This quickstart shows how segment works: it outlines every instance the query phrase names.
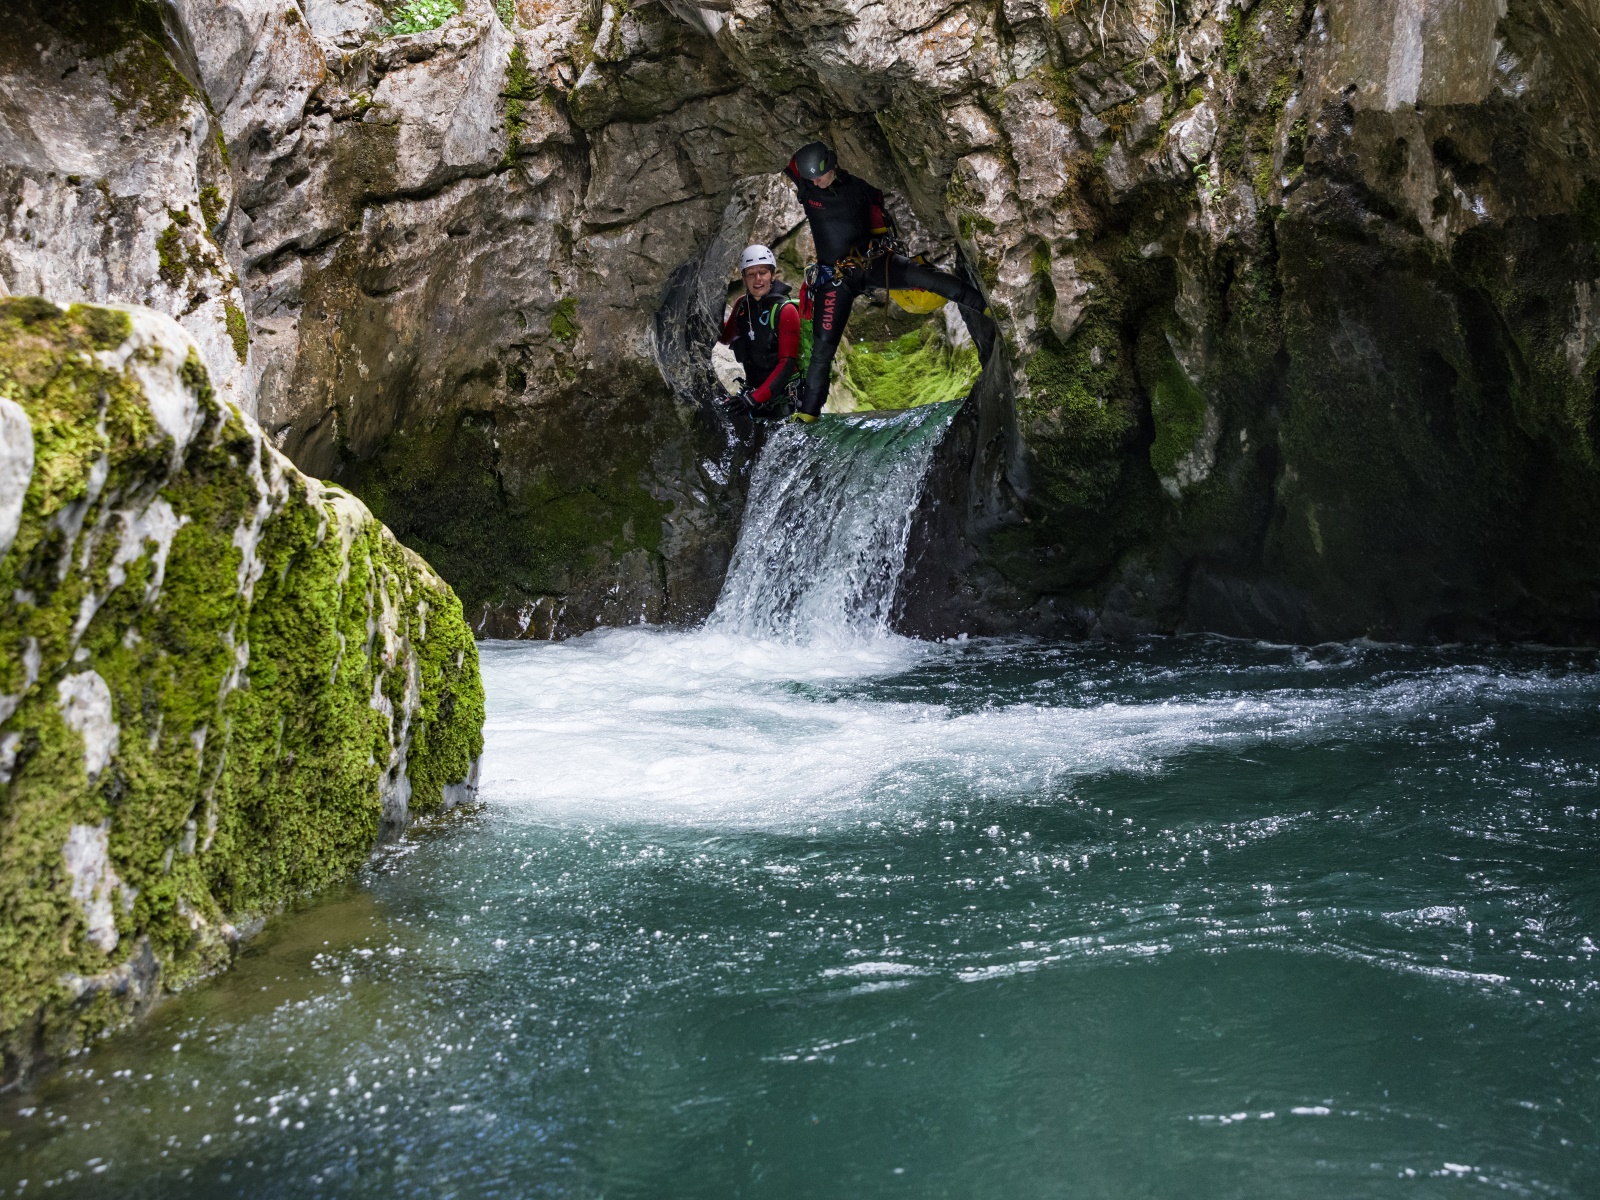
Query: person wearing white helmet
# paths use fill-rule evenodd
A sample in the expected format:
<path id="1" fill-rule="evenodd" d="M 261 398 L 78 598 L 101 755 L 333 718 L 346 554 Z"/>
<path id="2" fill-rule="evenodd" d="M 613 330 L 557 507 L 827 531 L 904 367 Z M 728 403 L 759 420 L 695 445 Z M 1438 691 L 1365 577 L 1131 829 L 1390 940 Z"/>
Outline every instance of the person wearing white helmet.
<path id="1" fill-rule="evenodd" d="M 745 387 L 723 402 L 732 411 L 763 417 L 783 417 L 789 382 L 796 375 L 801 351 L 801 325 L 798 305 L 786 284 L 776 278 L 776 259 L 769 247 L 754 243 L 742 252 L 739 265 L 746 291 L 734 304 L 722 328 L 720 341 L 729 346 L 744 369 Z"/>

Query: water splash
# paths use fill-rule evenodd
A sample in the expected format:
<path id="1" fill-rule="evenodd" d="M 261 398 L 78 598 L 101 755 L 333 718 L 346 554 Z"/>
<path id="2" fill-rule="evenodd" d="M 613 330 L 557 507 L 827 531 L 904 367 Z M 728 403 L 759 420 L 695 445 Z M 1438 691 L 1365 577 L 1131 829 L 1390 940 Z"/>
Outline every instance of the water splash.
<path id="1" fill-rule="evenodd" d="M 719 602 L 706 627 L 712 631 L 782 641 L 861 640 L 890 636 L 890 615 L 903 566 L 910 530 L 932 454 L 961 404 L 957 401 L 900 411 L 889 416 L 858 414 L 825 418 L 814 426 L 785 425 L 770 437 L 755 471 L 741 531 Z"/>

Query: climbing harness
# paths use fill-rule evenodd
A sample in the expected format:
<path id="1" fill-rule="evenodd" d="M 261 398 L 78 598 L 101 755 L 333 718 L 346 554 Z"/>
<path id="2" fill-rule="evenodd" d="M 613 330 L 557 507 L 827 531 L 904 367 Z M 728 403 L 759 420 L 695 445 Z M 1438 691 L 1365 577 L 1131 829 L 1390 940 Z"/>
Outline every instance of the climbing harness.
<path id="1" fill-rule="evenodd" d="M 924 255 L 911 255 L 899 236 L 884 236 L 873 239 L 862 253 L 853 252 L 841 258 L 835 267 L 817 266 L 818 281 L 825 285 L 833 283 L 835 276 L 848 271 L 865 271 L 873 261 L 882 261 L 884 272 L 882 285 L 893 302 L 905 312 L 916 315 L 926 315 L 940 310 L 946 303 L 945 298 L 927 290 L 912 288 L 894 288 L 889 285 L 888 266 L 890 256 L 897 254 L 919 265 L 927 265 Z M 874 279 L 873 286 L 878 286 Z"/>

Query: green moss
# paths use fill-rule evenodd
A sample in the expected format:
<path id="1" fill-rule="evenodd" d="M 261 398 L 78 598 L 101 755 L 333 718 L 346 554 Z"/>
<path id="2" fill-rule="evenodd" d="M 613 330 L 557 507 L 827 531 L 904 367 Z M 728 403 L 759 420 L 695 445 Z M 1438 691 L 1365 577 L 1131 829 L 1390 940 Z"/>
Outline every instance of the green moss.
<path id="1" fill-rule="evenodd" d="M 577 302 L 572 296 L 559 301 L 552 310 L 550 320 L 550 332 L 552 337 L 559 341 L 566 342 L 575 341 L 580 331 L 576 320 Z"/>
<path id="2" fill-rule="evenodd" d="M 1191 381 L 1169 348 L 1158 327 L 1152 325 L 1141 337 L 1138 349 L 1138 372 L 1149 396 L 1155 435 L 1149 450 L 1150 465 L 1160 478 L 1175 477 L 1178 463 L 1192 450 L 1204 427 L 1205 398 Z"/>
<path id="3" fill-rule="evenodd" d="M 840 361 L 841 380 L 852 395 L 858 409 L 902 409 L 964 397 L 969 392 L 982 368 L 975 348 L 954 349 L 932 321 L 894 341 L 880 345 L 869 342 L 851 342 L 841 348 Z"/>
<path id="4" fill-rule="evenodd" d="M 247 362 L 250 342 L 245 314 L 231 299 L 225 299 L 224 304 L 226 328 L 240 364 Z"/>
<path id="5" fill-rule="evenodd" d="M 178 119 L 186 103 L 193 98 L 193 91 L 188 82 L 169 60 L 165 51 L 151 35 L 142 32 L 135 35 L 128 44 L 111 56 L 107 64 L 107 75 L 113 103 L 119 114 L 134 113 L 139 121 L 150 127 L 167 125 Z"/>
<path id="6" fill-rule="evenodd" d="M 1036 326 L 1042 330 L 1049 327 L 1054 315 L 1056 295 L 1051 275 L 1052 256 L 1048 244 L 1042 241 L 1035 246 L 1031 263 L 1031 274 L 1038 293 L 1035 310 Z"/>
<path id="7" fill-rule="evenodd" d="M 1258 199 L 1263 202 L 1267 201 L 1269 197 L 1273 180 L 1273 162 L 1271 156 L 1263 155 L 1257 158 L 1255 169 L 1251 177 L 1252 187 Z"/>
<path id="8" fill-rule="evenodd" d="M 199 196 L 199 204 L 207 234 L 214 238 L 226 209 L 225 203 L 218 189 L 212 184 L 201 189 Z"/>
<path id="9" fill-rule="evenodd" d="M 1223 28 L 1224 65 L 1228 73 L 1236 75 L 1244 68 L 1253 40 L 1247 21 L 1246 14 L 1243 8 L 1234 8 Z"/>
<path id="10" fill-rule="evenodd" d="M 1275 123 L 1282 114 L 1294 92 L 1297 75 L 1292 69 L 1280 74 L 1274 81 L 1268 95 L 1265 111 L 1268 118 Z"/>
<path id="11" fill-rule="evenodd" d="M 384 32 L 389 36 L 420 33 L 437 28 L 460 13 L 461 9 L 458 0 L 409 0 L 393 11 Z"/>
<path id="12" fill-rule="evenodd" d="M 136 374 L 108 367 L 91 353 L 124 342 L 134 331 L 128 314 L 78 305 L 68 310 L 26 299 L 0 301 L 0 393 L 24 407 L 33 428 L 36 462 L 16 541 L 0 566 L 0 688 L 23 697 L 0 731 L 17 755 L 0 792 L 0 1041 L 9 1077 L 128 1018 L 131 997 L 111 987 L 77 1000 L 72 977 L 94 978 L 149 950 L 168 989 L 227 965 L 228 927 L 350 873 L 365 861 L 380 830 L 384 779 L 403 746 L 417 812 L 439 806 L 444 784 L 462 778 L 481 745 L 482 698 L 474 649 L 451 591 L 369 517 L 296 474 L 235 411 L 218 403 L 194 354 L 175 371 L 197 412 L 198 427 L 182 449 L 155 422 Z M 108 830 L 109 862 L 125 889 L 112 895 L 117 944 L 111 953 L 86 938 L 85 913 L 68 888 L 62 849 L 75 826 Z M 97 777 L 86 775 L 83 739 L 62 717 L 57 684 L 91 670 L 105 683 L 118 733 L 116 748 Z M 130 519 L 171 535 L 163 566 L 156 533 L 133 560 L 115 563 Z M 374 694 L 402 699 L 412 660 L 423 691 L 410 716 L 373 707 Z M 258 479 L 281 481 L 262 520 Z M 149 371 L 170 370 L 148 346 L 135 351 Z M 35 652 L 41 669 L 30 687 L 20 664 Z"/>
<path id="13" fill-rule="evenodd" d="M 1061 118 L 1069 124 L 1075 124 L 1083 117 L 1082 106 L 1069 75 L 1047 62 L 1040 66 L 1035 75 L 1047 96 L 1052 102 Z"/>
<path id="14" fill-rule="evenodd" d="M 1138 105 L 1132 100 L 1107 109 L 1100 114 L 1100 119 L 1108 125 L 1107 137 L 1112 140 L 1120 138 L 1130 129 L 1138 114 Z"/>
<path id="15" fill-rule="evenodd" d="M 650 414 L 631 404 L 602 422 L 573 417 L 554 427 L 539 422 L 537 411 L 528 412 L 529 424 L 483 412 L 461 412 L 433 427 L 395 432 L 370 460 L 349 464 L 343 475 L 373 510 L 449 579 L 472 614 L 513 597 L 564 596 L 631 550 L 658 556 L 669 506 L 650 493 L 651 448 L 665 443 L 673 431 L 652 424 Z"/>
<path id="16" fill-rule="evenodd" d="M 513 26 L 516 13 L 515 0 L 496 0 L 496 14 L 504 26 L 509 29 Z"/>
<path id="17" fill-rule="evenodd" d="M 523 131 L 527 121 L 527 104 L 540 102 L 543 90 L 536 75 L 529 66 L 521 45 L 516 45 L 510 52 L 504 93 L 508 136 L 505 164 L 509 165 L 514 162 Z"/>
<path id="18" fill-rule="evenodd" d="M 120 346 L 132 333 L 131 320 L 127 313 L 98 307 L 79 306 L 73 310 L 73 319 L 81 327 L 91 346 L 97 350 L 113 350 Z"/>
<path id="19" fill-rule="evenodd" d="M 193 223 L 188 213 L 180 210 L 168 210 L 172 223 L 157 237 L 158 276 L 172 288 L 180 288 L 191 274 L 199 281 L 206 274 L 217 270 L 219 263 L 213 255 L 207 252 L 197 238 L 184 236 Z"/>
<path id="20" fill-rule="evenodd" d="M 1048 332 L 1040 349 L 1024 364 L 1029 386 L 1027 396 L 1018 402 L 1018 415 L 1041 468 L 1039 475 L 1056 503 L 1081 508 L 1095 508 L 1109 496 L 1122 471 L 1122 446 L 1138 424 L 1124 397 L 1123 352 L 1114 317 L 1102 307 L 1093 307 L 1065 347 Z"/>
<path id="21" fill-rule="evenodd" d="M 188 271 L 184 245 L 179 227 L 175 224 L 171 224 L 157 237 L 158 273 L 161 279 L 174 289 L 182 286 Z"/>
<path id="22" fill-rule="evenodd" d="M 958 232 L 962 238 L 969 240 L 979 231 L 992 235 L 998 229 L 993 220 L 981 214 L 984 199 L 963 177 L 955 177 L 947 187 L 946 204 L 955 215 Z"/>
<path id="23" fill-rule="evenodd" d="M 997 230 L 997 226 L 994 221 L 979 214 L 967 211 L 961 211 L 958 216 L 957 225 L 961 237 L 970 240 L 977 231 L 993 235 Z"/>

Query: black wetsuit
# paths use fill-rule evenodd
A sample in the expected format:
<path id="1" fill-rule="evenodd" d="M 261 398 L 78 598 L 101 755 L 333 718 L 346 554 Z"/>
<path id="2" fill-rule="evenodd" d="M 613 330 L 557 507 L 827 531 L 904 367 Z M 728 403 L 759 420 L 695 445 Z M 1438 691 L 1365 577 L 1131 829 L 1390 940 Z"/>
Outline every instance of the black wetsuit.
<path id="1" fill-rule="evenodd" d="M 807 216 L 817 251 L 819 278 L 810 296 L 814 341 L 799 410 L 811 416 L 819 413 L 827 397 L 832 363 L 855 297 L 872 287 L 927 290 L 980 314 L 987 307 L 981 293 L 957 277 L 918 263 L 901 254 L 875 248 L 873 240 L 887 236 L 891 226 L 880 190 L 840 169 L 830 188 L 824 189 L 801 177 L 793 160 L 786 169 Z M 841 258 L 858 260 L 860 265 L 839 266 Z"/>

